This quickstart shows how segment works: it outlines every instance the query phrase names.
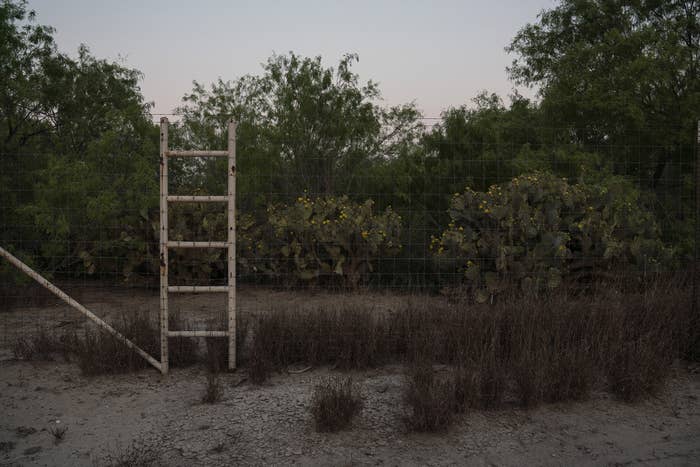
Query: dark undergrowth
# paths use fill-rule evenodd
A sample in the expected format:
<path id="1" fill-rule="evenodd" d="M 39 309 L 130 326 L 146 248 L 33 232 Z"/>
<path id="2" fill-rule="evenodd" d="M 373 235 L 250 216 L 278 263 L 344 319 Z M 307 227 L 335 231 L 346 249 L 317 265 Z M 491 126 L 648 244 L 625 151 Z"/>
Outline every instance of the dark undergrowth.
<path id="1" fill-rule="evenodd" d="M 311 404 L 311 412 L 314 419 L 316 430 L 320 432 L 336 432 L 349 427 L 353 420 L 362 410 L 363 402 L 360 390 L 350 377 L 330 377 L 314 387 Z"/>
<path id="2" fill-rule="evenodd" d="M 326 365 L 344 369 L 363 369 L 391 363 L 407 363 L 409 382 L 406 398 L 411 414 L 409 425 L 422 429 L 442 429 L 449 420 L 435 397 L 451 394 L 449 406 L 452 413 L 463 413 L 471 409 L 492 409 L 514 404 L 531 408 L 541 403 L 584 400 L 594 388 L 606 387 L 621 400 L 633 401 L 659 393 L 675 360 L 698 357 L 698 321 L 691 309 L 691 293 L 682 281 L 658 281 L 595 285 L 586 288 L 564 287 L 540 296 L 501 296 L 492 304 L 449 303 L 445 300 L 424 301 L 432 306 L 407 305 L 392 312 L 376 312 L 358 307 L 308 310 L 273 309 L 252 319 L 239 315 L 237 361 L 253 383 L 260 383 L 291 365 Z M 18 341 L 15 351 L 18 358 L 45 359 L 61 353 L 76 360 L 85 374 L 117 373 L 146 367 L 147 363 L 105 332 L 92 331 L 55 338 L 44 329 L 31 338 Z M 195 338 L 170 339 L 170 365 L 176 367 L 204 361 L 212 374 L 228 368 L 228 351 L 226 338 L 207 338 L 206 351 L 201 356 Z M 159 354 L 158 329 L 144 317 L 123 318 L 115 327 L 156 358 Z M 450 367 L 449 378 L 425 370 L 433 364 Z"/>
<path id="3" fill-rule="evenodd" d="M 156 467 L 166 465 L 162 460 L 162 452 L 158 447 L 135 441 L 126 447 L 118 446 L 116 450 L 108 454 L 94 464 L 109 467 Z"/>

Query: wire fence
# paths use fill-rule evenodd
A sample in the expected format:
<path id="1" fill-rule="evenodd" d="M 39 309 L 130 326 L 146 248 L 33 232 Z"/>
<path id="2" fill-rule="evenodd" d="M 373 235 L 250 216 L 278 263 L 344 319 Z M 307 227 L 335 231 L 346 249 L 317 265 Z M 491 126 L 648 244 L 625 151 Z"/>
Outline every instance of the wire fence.
<path id="1" fill-rule="evenodd" d="M 551 294 L 571 286 L 582 288 L 612 280 L 634 283 L 653 277 L 697 271 L 697 142 L 670 145 L 649 141 L 649 134 L 663 134 L 664 129 L 649 129 L 634 135 L 596 136 L 591 128 L 509 128 L 508 135 L 451 132 L 445 125 L 408 141 L 368 148 L 359 141 L 334 145 L 332 137 L 264 140 L 261 135 L 239 135 L 237 178 L 237 271 L 239 313 L 257 313 L 273 307 L 333 307 L 353 301 L 369 308 L 390 308 L 397 296 L 435 297 L 469 303 L 496 303 L 515 294 Z M 159 248 L 159 203 L 158 152 L 128 150 L 104 153 L 92 147 L 79 155 L 36 152 L 3 153 L 0 198 L 0 244 L 108 322 L 117 322 L 125 313 L 140 312 L 156 322 L 158 316 Z M 7 353 L 19 339 L 42 329 L 57 333 L 86 326 L 85 319 L 0 259 L 0 342 Z M 220 241 L 226 240 L 226 209 L 216 203 L 186 203 L 169 208 L 169 240 Z M 227 269 L 226 250 L 174 250 L 169 257 L 170 285 L 226 285 Z M 170 161 L 170 195 L 226 195 L 226 161 L 186 159 Z M 225 330 L 225 296 L 178 294 L 170 304 L 181 325 Z M 174 126 L 174 140 L 188 150 L 185 128 Z"/>

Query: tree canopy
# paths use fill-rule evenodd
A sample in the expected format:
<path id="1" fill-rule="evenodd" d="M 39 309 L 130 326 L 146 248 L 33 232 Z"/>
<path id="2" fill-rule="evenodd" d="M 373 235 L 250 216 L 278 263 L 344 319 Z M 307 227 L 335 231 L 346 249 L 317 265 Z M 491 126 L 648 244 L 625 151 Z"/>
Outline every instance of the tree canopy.
<path id="1" fill-rule="evenodd" d="M 682 147 L 692 145 L 695 126 L 700 113 L 700 2 L 692 0 L 563 0 L 556 7 L 541 12 L 536 23 L 528 24 L 518 31 L 507 50 L 517 56 L 508 72 L 516 83 L 537 86 L 541 97 L 540 109 L 547 120 L 575 128 L 576 141 L 591 148 L 604 144 L 657 147 L 633 155 L 640 160 L 636 174 L 655 186 L 664 176 L 669 156 L 681 157 Z M 616 154 L 620 165 L 631 155 L 623 150 Z"/>
<path id="2" fill-rule="evenodd" d="M 304 57 L 293 52 L 269 57 L 258 73 L 207 84 L 195 82 L 183 98 L 171 131 L 171 146 L 192 149 L 224 148 L 228 119 L 237 120 L 238 208 L 247 237 L 238 244 L 253 251 L 275 251 L 287 269 L 309 275 L 308 258 L 320 269 L 349 271 L 342 264 L 362 264 L 365 271 L 378 265 L 352 257 L 353 252 L 375 252 L 390 241 L 393 257 L 380 264 L 384 278 L 402 273 L 405 284 L 440 276 L 428 256 L 431 236 L 460 229 L 451 213 L 456 194 L 471 190 L 488 195 L 493 186 L 506 187 L 535 173 L 563 188 L 560 193 L 545 193 L 553 184 L 533 184 L 529 193 L 552 200 L 547 212 L 559 212 L 569 189 L 595 191 L 595 210 L 584 219 L 606 219 L 605 238 L 628 257 L 640 257 L 638 245 L 656 244 L 658 230 L 665 245 L 656 249 L 686 260 L 693 247 L 692 216 L 695 123 L 699 116 L 700 2 L 688 0 L 562 0 L 518 31 L 507 49 L 515 58 L 508 72 L 514 83 L 538 88 L 537 99 L 527 99 L 515 91 L 508 101 L 485 90 L 470 101 L 445 109 L 436 123 L 427 127 L 415 103 L 383 106 L 379 84 L 362 78 L 352 69 L 360 57 L 349 52 L 330 67 L 319 57 Z M 46 272 L 156 278 L 158 267 L 158 130 L 139 86 L 141 73 L 123 64 L 95 57 L 82 45 L 73 58 L 57 49 L 52 27 L 39 25 L 24 1 L 2 0 L 0 10 L 0 242 Z M 170 192 L 184 194 L 222 194 L 225 188 L 224 161 L 173 160 Z M 198 205 L 189 212 L 190 223 L 172 223 L 184 238 L 198 234 L 216 237 L 223 225 L 223 216 Z M 490 214 L 478 218 L 484 233 L 503 220 L 515 219 L 530 228 L 531 218 Z M 332 221 L 354 226 L 323 249 L 317 242 L 339 229 Z M 655 227 L 635 230 L 631 238 L 620 231 L 633 218 Z M 226 261 L 212 253 L 210 259 L 221 267 L 197 270 L 196 274 L 222 273 Z M 297 256 L 277 242 L 292 235 L 297 243 Z M 487 248 L 476 239 L 472 249 Z M 285 231 L 292 219 L 296 230 Z M 584 251 L 572 243 L 569 251 Z M 374 248 L 363 248 L 373 238 Z"/>

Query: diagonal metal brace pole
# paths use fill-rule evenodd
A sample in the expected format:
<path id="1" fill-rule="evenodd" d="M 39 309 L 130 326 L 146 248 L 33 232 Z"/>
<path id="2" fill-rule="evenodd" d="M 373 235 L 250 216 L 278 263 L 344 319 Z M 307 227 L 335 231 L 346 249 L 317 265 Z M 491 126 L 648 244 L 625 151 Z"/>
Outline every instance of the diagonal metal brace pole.
<path id="1" fill-rule="evenodd" d="M 160 371 L 161 367 L 159 362 L 146 352 L 107 323 L 101 319 L 85 307 L 42 276 L 6 250 L 0 247 L 0 255 L 6 259 L 12 264 L 59 298 L 94 322 L 101 328 L 111 334 L 118 340 L 129 348 L 133 350 L 146 360 L 153 366 Z"/>

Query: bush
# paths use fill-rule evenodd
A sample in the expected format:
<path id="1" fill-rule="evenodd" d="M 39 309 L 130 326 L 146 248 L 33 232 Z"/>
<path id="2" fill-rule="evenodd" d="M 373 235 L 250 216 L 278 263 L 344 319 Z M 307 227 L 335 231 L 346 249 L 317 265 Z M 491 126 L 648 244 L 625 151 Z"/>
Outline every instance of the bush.
<path id="1" fill-rule="evenodd" d="M 272 371 L 279 370 L 288 365 L 301 362 L 311 365 L 332 364 L 344 369 L 357 369 L 376 366 L 387 361 L 391 356 L 390 341 L 383 318 L 373 311 L 354 308 L 326 310 L 297 310 L 275 309 L 261 315 L 255 324 L 248 357 L 248 369 L 251 380 L 258 384 L 264 382 Z"/>
<path id="2" fill-rule="evenodd" d="M 13 346 L 13 353 L 15 358 L 31 361 L 36 360 L 50 361 L 54 359 L 55 355 L 61 353 L 68 361 L 68 349 L 65 337 L 59 338 L 49 333 L 46 328 L 40 327 L 31 337 L 21 337 L 16 340 Z"/>
<path id="3" fill-rule="evenodd" d="M 93 375 L 123 373 L 147 368 L 151 365 L 143 359 L 140 355 L 106 331 L 100 328 L 94 330 L 86 328 L 82 336 L 75 334 L 70 338 L 70 352 L 76 355 L 79 366 L 84 374 Z M 119 332 L 157 360 L 160 359 L 160 331 L 147 316 L 136 314 L 125 314 L 113 327 Z M 184 337 L 169 338 L 169 363 L 171 367 L 179 367 L 188 366 L 198 361 L 197 342 L 194 338 Z M 178 315 L 171 315 L 170 324 L 171 329 L 181 328 L 178 324 L 179 319 Z"/>
<path id="4" fill-rule="evenodd" d="M 373 202 L 368 200 L 361 204 L 349 201 L 347 197 L 321 197 L 313 199 L 302 195 L 291 205 L 270 205 L 267 210 L 267 224 L 256 231 L 257 239 L 244 233 L 242 240 L 246 249 L 241 252 L 243 266 L 273 277 L 281 277 L 300 282 L 324 280 L 332 282 L 339 282 L 346 286 L 355 287 L 362 282 L 373 269 L 379 257 L 397 254 L 402 247 L 399 239 L 401 218 L 389 208 L 380 213 L 374 212 Z"/>
<path id="5" fill-rule="evenodd" d="M 214 404 L 222 400 L 223 394 L 223 390 L 218 373 L 208 373 L 206 378 L 206 382 L 203 396 L 202 397 L 202 402 L 208 404 Z"/>
<path id="6" fill-rule="evenodd" d="M 519 176 L 507 183 L 491 186 L 487 192 L 477 192 L 468 188 L 462 194 L 454 193 L 449 211 L 451 222 L 439 238 L 433 237 L 430 248 L 440 269 L 461 270 L 465 281 L 477 302 L 485 302 L 514 284 L 527 291 L 557 288 L 568 274 L 590 275 L 619 266 L 635 265 L 646 272 L 661 271 L 671 260 L 672 252 L 659 240 L 659 229 L 651 213 L 640 206 L 639 194 L 629 182 L 617 177 L 609 177 L 600 183 L 572 184 L 551 174 L 538 172 Z"/>
<path id="7" fill-rule="evenodd" d="M 609 319 L 613 322 L 611 327 L 609 340 L 610 344 L 609 355 L 605 365 L 609 385 L 612 392 L 623 400 L 632 402 L 650 395 L 656 395 L 664 385 L 674 359 L 680 356 L 675 338 L 677 327 L 686 325 L 683 318 L 688 316 L 683 306 L 690 308 L 690 304 L 672 300 L 675 294 L 671 291 L 660 289 L 657 284 L 638 296 L 626 296 L 618 298 L 617 306 L 619 311 Z"/>
<path id="8" fill-rule="evenodd" d="M 516 396 L 521 406 L 530 407 L 543 402 L 553 402 L 583 399 L 588 395 L 596 375 L 597 356 L 595 352 L 603 343 L 601 331 L 605 332 L 613 322 L 600 327 L 595 319 L 598 303 L 594 302 L 582 306 L 582 303 L 558 294 L 541 301 L 526 297 L 518 301 L 517 306 L 509 307 L 505 317 L 507 329 L 511 329 L 508 345 L 511 355 L 509 365 L 515 385 Z"/>
<path id="9" fill-rule="evenodd" d="M 166 464 L 162 461 L 163 453 L 160 447 L 153 445 L 147 445 L 141 441 L 133 441 L 130 445 L 120 448 L 119 445 L 116 451 L 105 456 L 99 464 L 111 467 L 154 467 Z"/>
<path id="10" fill-rule="evenodd" d="M 409 409 L 409 413 L 405 420 L 408 428 L 415 431 L 424 431 L 431 432 L 442 431 L 448 428 L 453 422 L 453 413 L 456 407 L 455 400 L 456 395 L 454 382 L 448 379 L 436 377 L 434 370 L 429 362 L 420 362 L 410 368 L 405 389 L 404 400 Z"/>
<path id="11" fill-rule="evenodd" d="M 330 377 L 320 384 L 316 385 L 313 394 L 311 404 L 311 412 L 314 419 L 316 430 L 322 432 L 336 432 L 349 426 L 355 416 L 360 413 L 363 403 L 359 388 L 354 384 L 351 378 Z"/>

